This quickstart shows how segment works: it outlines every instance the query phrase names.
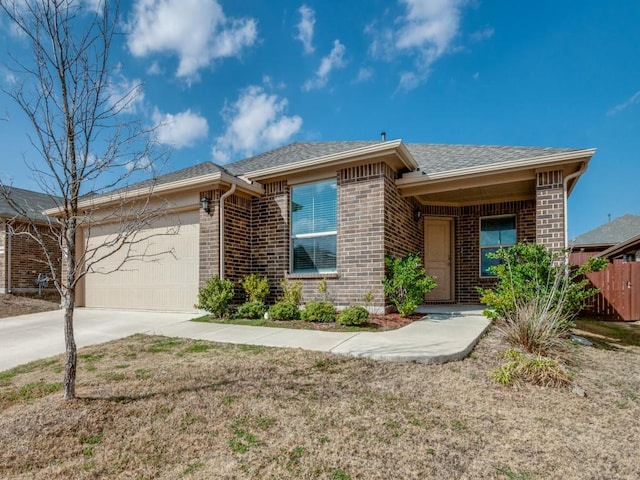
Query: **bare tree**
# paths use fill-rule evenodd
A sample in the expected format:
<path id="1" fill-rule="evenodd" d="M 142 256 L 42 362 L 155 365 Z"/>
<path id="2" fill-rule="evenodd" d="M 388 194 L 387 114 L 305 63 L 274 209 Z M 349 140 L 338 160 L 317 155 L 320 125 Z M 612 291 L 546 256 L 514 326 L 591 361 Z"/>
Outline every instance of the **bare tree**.
<path id="1" fill-rule="evenodd" d="M 107 273 L 124 268 L 133 260 L 154 261 L 173 252 L 149 250 L 150 236 L 145 234 L 145 228 L 165 210 L 164 202 L 153 194 L 155 165 L 165 152 L 154 143 L 153 129 L 146 128 L 136 119 L 134 106 L 141 92 L 137 84 L 124 90 L 118 84 L 120 72 L 111 62 L 109 53 L 117 33 L 118 6 L 116 1 L 89 2 L 85 0 L 0 0 L 0 7 L 32 52 L 24 58 L 13 57 L 17 83 L 7 92 L 28 117 L 34 132 L 29 137 L 41 160 L 29 162 L 29 166 L 42 191 L 50 195 L 57 205 L 47 228 L 37 227 L 27 212 L 35 206 L 12 204 L 18 215 L 30 223 L 30 227 L 15 232 L 29 236 L 39 243 L 48 257 L 49 275 L 60 294 L 64 311 L 64 330 L 66 350 L 64 381 L 64 399 L 74 399 L 77 357 L 73 325 L 76 289 L 80 280 L 88 273 Z M 89 248 L 90 227 L 97 219 L 101 222 L 117 222 L 117 227 L 104 244 Z M 99 261 L 117 254 L 117 266 L 108 271 L 98 270 Z M 136 172 L 142 170 L 152 179 L 133 188 L 129 186 Z M 62 272 L 58 271 L 53 253 L 46 247 L 49 239 L 54 241 L 62 261 Z M 10 204 L 12 198 L 9 185 L 2 185 L 2 191 Z M 76 238 L 84 238 L 84 244 L 76 245 Z M 77 236 L 81 229 L 85 236 Z"/>

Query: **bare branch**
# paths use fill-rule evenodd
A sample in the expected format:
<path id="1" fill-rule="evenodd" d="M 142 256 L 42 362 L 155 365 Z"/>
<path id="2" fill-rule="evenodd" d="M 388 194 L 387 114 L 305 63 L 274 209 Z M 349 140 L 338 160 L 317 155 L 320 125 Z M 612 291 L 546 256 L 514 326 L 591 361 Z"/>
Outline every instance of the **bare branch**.
<path id="1" fill-rule="evenodd" d="M 29 139 L 40 158 L 40 162 L 30 161 L 30 167 L 38 183 L 53 201 L 58 210 L 48 219 L 36 205 L 20 205 L 12 198 L 10 186 L 2 185 L 2 195 L 17 214 L 13 234 L 26 236 L 41 246 L 49 267 L 50 275 L 59 291 L 65 308 L 65 337 L 67 345 L 67 365 L 65 371 L 65 398 L 74 398 L 76 353 L 73 335 L 73 316 L 77 283 L 88 273 L 107 273 L 126 268 L 132 262 L 153 262 L 174 254 L 173 250 L 156 251 L 153 237 L 178 233 L 169 226 L 163 232 L 150 228 L 170 207 L 165 200 L 155 195 L 153 190 L 155 173 L 167 154 L 154 140 L 154 128 L 145 128 L 135 114 L 133 107 L 142 93 L 142 85 L 133 84 L 118 96 L 115 84 L 122 75 L 109 57 L 118 24 L 118 1 L 103 1 L 99 12 L 89 8 L 83 0 L 0 0 L 0 9 L 31 47 L 31 56 L 27 59 L 13 58 L 13 72 L 18 80 L 8 94 L 24 112 L 32 127 Z M 126 196 L 130 184 L 142 170 L 152 177 L 147 194 L 134 200 Z M 98 209 L 85 201 L 94 195 L 112 191 L 121 192 L 119 201 Z M 90 245 L 92 226 L 96 223 L 111 225 L 112 235 L 101 245 Z M 110 258 L 119 260 L 105 270 L 99 264 Z M 52 242 L 59 248 L 57 254 L 46 249 Z M 62 258 L 63 269 L 59 270 L 58 257 Z"/>

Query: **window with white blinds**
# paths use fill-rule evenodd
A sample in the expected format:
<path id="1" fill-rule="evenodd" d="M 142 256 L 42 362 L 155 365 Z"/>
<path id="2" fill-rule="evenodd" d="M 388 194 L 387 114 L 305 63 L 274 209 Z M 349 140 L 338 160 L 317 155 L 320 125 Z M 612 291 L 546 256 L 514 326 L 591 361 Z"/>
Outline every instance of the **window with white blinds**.
<path id="1" fill-rule="evenodd" d="M 291 273 L 327 273 L 336 272 L 337 230 L 337 187 L 336 180 L 326 180 L 292 187 L 290 208 L 291 216 Z"/>

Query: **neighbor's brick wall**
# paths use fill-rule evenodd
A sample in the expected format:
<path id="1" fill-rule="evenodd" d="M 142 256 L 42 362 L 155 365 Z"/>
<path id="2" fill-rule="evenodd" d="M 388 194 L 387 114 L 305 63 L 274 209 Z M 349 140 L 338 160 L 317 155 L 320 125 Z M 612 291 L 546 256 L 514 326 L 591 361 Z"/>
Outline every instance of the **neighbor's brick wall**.
<path id="1" fill-rule="evenodd" d="M 2 236 L 5 253 L 2 257 L 2 277 L 4 281 L 2 286 L 6 289 L 10 287 L 12 291 L 37 291 L 37 286 L 34 282 L 40 272 L 51 278 L 51 273 L 47 258 L 39 244 L 34 240 L 26 235 L 19 233 L 29 231 L 30 227 L 27 223 L 16 222 L 12 224 L 14 232 L 10 243 L 8 240 L 9 230 L 6 225 Z M 47 237 L 49 226 L 43 225 L 43 232 L 44 242 L 51 259 L 55 263 L 54 268 L 59 276 L 61 272 L 61 262 L 59 248 L 54 239 Z M 11 268 L 9 273 L 8 267 L 9 243 L 11 250 Z M 54 288 L 53 283 L 49 282 L 49 289 Z"/>
<path id="2" fill-rule="evenodd" d="M 269 303 L 275 303 L 277 295 L 281 295 L 280 282 L 287 274 L 289 270 L 289 189 L 286 181 L 279 181 L 265 184 L 265 195 L 260 198 L 254 198 L 252 202 L 252 213 L 250 226 L 251 236 L 251 254 L 252 272 L 264 275 L 269 279 L 270 291 Z"/>
<path id="3" fill-rule="evenodd" d="M 219 189 L 210 191 L 200 192 L 199 198 L 205 196 L 211 199 L 209 215 L 203 210 L 199 208 L 200 221 L 199 244 L 200 257 L 199 268 L 199 283 L 201 287 L 214 276 L 219 275 L 219 201 L 221 193 Z"/>
<path id="4" fill-rule="evenodd" d="M 479 297 L 476 291 L 477 286 L 488 288 L 495 286 L 495 279 L 480 278 L 480 248 L 479 244 L 480 222 L 480 217 L 516 214 L 517 242 L 531 242 L 536 240 L 536 202 L 532 200 L 493 204 L 458 207 L 429 206 L 423 207 L 423 214 L 431 216 L 445 216 L 454 218 L 454 230 L 455 244 L 454 248 L 455 268 L 455 302 L 463 304 L 475 304 L 479 302 Z"/>
<path id="5" fill-rule="evenodd" d="M 7 279 L 5 266 L 6 264 L 6 256 L 7 254 L 5 246 L 6 242 L 6 223 L 2 222 L 0 225 L 0 289 L 0 293 L 7 293 Z"/>
<path id="6" fill-rule="evenodd" d="M 562 169 L 552 171 L 540 172 L 537 174 L 536 197 L 537 210 L 536 227 L 536 235 L 537 243 L 545 245 L 550 251 L 561 251 L 565 246 L 565 229 L 564 206 L 563 175 Z"/>

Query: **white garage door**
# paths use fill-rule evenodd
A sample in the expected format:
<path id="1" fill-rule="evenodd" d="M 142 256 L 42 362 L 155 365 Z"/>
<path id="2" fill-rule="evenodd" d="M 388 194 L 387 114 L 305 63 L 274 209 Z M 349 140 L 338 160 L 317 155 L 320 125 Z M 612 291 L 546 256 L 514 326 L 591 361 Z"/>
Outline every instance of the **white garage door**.
<path id="1" fill-rule="evenodd" d="M 140 252 L 145 251 L 150 254 L 174 250 L 175 258 L 168 254 L 157 258 L 153 261 L 136 261 L 127 263 L 121 270 L 106 275 L 97 273 L 88 274 L 85 278 L 85 306 L 92 307 L 155 310 L 192 311 L 197 300 L 199 267 L 199 230 L 198 211 L 170 215 L 157 220 L 141 235 L 160 234 L 147 240 L 134 248 Z M 88 243 L 89 249 L 104 244 L 118 227 L 113 225 L 93 226 Z M 96 265 L 95 270 L 108 271 L 119 265 L 125 255 L 125 251 L 120 251 Z M 178 234 L 164 235 L 170 229 L 178 229 Z"/>

